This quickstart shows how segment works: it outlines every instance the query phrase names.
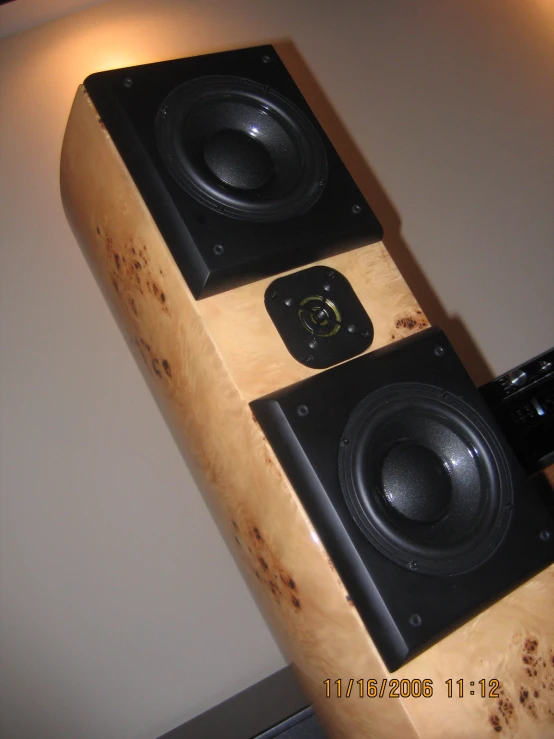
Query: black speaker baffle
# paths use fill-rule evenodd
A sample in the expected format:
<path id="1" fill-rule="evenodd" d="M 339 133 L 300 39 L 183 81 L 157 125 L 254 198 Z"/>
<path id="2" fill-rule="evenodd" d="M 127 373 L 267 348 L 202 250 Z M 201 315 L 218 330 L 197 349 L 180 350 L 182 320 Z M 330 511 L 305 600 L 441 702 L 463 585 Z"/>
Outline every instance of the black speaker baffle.
<path id="1" fill-rule="evenodd" d="M 251 403 L 252 409 L 320 537 L 389 670 L 393 670 L 496 599 L 554 561 L 554 522 L 522 469 L 445 335 L 434 327 L 324 371 Z M 316 331 L 320 314 L 308 317 L 302 331 Z M 324 329 L 337 325 L 329 321 Z"/>
<path id="2" fill-rule="evenodd" d="M 372 343 L 374 332 L 371 320 L 347 279 L 337 271 L 319 265 L 274 280 L 267 289 L 264 298 L 266 308 L 288 351 L 300 363 L 317 369 L 329 367 L 364 352 Z"/>
<path id="3" fill-rule="evenodd" d="M 380 240 L 384 234 L 377 218 L 272 45 L 262 46 L 95 73 L 85 80 L 84 86 L 195 298 L 203 298 L 268 276 L 280 274 Z"/>

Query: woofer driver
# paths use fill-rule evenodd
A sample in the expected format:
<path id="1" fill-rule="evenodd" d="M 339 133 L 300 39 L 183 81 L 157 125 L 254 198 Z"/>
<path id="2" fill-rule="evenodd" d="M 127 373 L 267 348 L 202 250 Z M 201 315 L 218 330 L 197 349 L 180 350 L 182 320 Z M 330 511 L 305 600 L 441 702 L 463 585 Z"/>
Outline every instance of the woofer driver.
<path id="1" fill-rule="evenodd" d="M 451 575 L 469 571 L 485 562 L 502 542 L 510 521 L 513 493 L 509 469 L 503 451 L 486 423 L 471 407 L 454 395 L 434 386 L 415 383 L 395 383 L 371 393 L 354 409 L 343 432 L 339 457 L 339 475 L 344 498 L 354 520 L 370 542 L 384 555 L 408 569 L 434 575 Z"/>
<path id="2" fill-rule="evenodd" d="M 188 194 L 212 209 L 234 218 L 249 221 L 279 221 L 304 213 L 316 203 L 325 186 L 327 175 L 327 160 L 324 146 L 317 131 L 307 118 L 292 102 L 268 87 L 244 78 L 229 76 L 206 76 L 183 83 L 167 96 L 160 107 L 156 119 L 158 151 L 169 172 Z"/>

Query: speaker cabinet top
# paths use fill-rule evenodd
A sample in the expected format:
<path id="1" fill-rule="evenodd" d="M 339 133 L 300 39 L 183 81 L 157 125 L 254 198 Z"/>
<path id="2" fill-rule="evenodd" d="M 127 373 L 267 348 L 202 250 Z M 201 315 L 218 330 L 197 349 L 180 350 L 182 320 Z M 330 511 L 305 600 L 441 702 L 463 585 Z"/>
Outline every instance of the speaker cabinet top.
<path id="1" fill-rule="evenodd" d="M 272 45 L 95 73 L 85 80 L 86 89 L 195 297 L 202 297 L 381 239 L 381 226 Z"/>

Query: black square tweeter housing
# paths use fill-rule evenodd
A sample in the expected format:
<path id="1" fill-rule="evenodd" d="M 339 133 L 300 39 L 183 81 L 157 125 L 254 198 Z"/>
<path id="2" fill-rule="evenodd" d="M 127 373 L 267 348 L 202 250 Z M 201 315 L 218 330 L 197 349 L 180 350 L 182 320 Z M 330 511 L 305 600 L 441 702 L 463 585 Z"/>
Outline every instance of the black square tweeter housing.
<path id="1" fill-rule="evenodd" d="M 252 409 L 311 520 L 389 670 L 396 669 L 483 608 L 554 561 L 554 523 L 514 455 L 445 335 L 433 328 L 327 370 L 251 403 Z"/>
<path id="2" fill-rule="evenodd" d="M 97 73 L 86 78 L 85 87 L 195 298 L 200 298 L 382 239 L 382 228 L 273 46 L 261 46 Z"/>
<path id="3" fill-rule="evenodd" d="M 289 353 L 300 363 L 317 369 L 326 368 L 362 353 L 371 345 L 375 333 L 371 320 L 347 279 L 337 271 L 323 266 L 316 266 L 275 279 L 267 288 L 264 298 L 266 308 Z"/>

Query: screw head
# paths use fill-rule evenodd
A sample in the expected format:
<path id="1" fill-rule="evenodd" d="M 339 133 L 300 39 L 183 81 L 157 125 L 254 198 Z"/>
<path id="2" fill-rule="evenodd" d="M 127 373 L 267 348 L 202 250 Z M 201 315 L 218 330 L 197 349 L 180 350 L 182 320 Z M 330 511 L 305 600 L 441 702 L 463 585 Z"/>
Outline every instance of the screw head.
<path id="1" fill-rule="evenodd" d="M 224 249 L 223 245 L 219 244 L 215 244 L 213 248 L 213 252 L 216 256 L 220 256 L 224 253 Z"/>
<path id="2" fill-rule="evenodd" d="M 347 327 L 347 331 L 350 333 L 355 333 L 356 331 L 356 326 L 353 324 L 349 324 Z"/>
<path id="3" fill-rule="evenodd" d="M 309 364 L 313 362 L 314 359 L 313 355 L 309 354 L 305 359 L 305 363 Z"/>
<path id="4" fill-rule="evenodd" d="M 332 288 L 331 284 L 327 283 L 326 282 L 323 286 L 323 289 L 328 292 L 332 289 Z"/>
<path id="5" fill-rule="evenodd" d="M 417 614 L 412 614 L 409 619 L 409 622 L 411 626 L 415 627 L 419 627 L 422 623 L 422 619 L 420 615 L 416 613 Z"/>
<path id="6" fill-rule="evenodd" d="M 308 344 L 311 349 L 316 349 L 318 345 L 317 341 L 314 339 L 312 339 Z"/>
<path id="7" fill-rule="evenodd" d="M 409 568 L 414 571 L 418 569 L 419 565 L 417 561 L 416 560 L 412 560 L 409 564 Z"/>
<path id="8" fill-rule="evenodd" d="M 289 307 L 293 305 L 293 299 L 289 297 L 284 300 L 285 305 L 289 306 Z"/>
<path id="9" fill-rule="evenodd" d="M 444 355 L 445 351 L 444 347 L 440 346 L 435 347 L 434 351 L 434 355 L 438 357 L 440 357 Z"/>
<path id="10" fill-rule="evenodd" d="M 269 297 L 272 299 L 275 299 L 278 295 L 279 294 L 277 290 L 273 290 L 269 293 Z"/>
<path id="11" fill-rule="evenodd" d="M 270 55 L 266 54 L 263 54 L 261 58 L 262 62 L 267 64 L 267 63 L 271 62 L 271 58 Z"/>
<path id="12" fill-rule="evenodd" d="M 551 536 L 551 532 L 548 530 L 542 530 L 539 535 L 539 537 L 541 541 L 546 542 L 550 540 Z"/>
<path id="13" fill-rule="evenodd" d="M 297 407 L 296 411 L 298 416 L 303 417 L 307 416 L 309 412 L 309 410 L 308 406 L 302 404 Z"/>
<path id="14" fill-rule="evenodd" d="M 348 446 L 348 445 L 350 442 L 349 438 L 345 437 L 343 437 L 342 439 L 341 437 L 341 442 L 340 442 L 342 446 Z"/>
<path id="15" fill-rule="evenodd" d="M 369 330 L 365 329 L 367 330 L 362 331 L 362 337 L 368 339 L 366 338 L 370 338 L 371 334 Z"/>
<path id="16" fill-rule="evenodd" d="M 354 204 L 351 208 L 351 212 L 355 215 L 359 214 L 360 213 L 362 209 L 360 205 L 358 204 Z"/>
<path id="17" fill-rule="evenodd" d="M 133 81 L 130 77 L 126 77 L 125 79 L 124 77 L 123 83 L 124 87 L 128 88 L 132 87 L 133 83 Z"/>
<path id="18" fill-rule="evenodd" d="M 332 270 L 327 273 L 327 277 L 330 279 L 334 279 L 336 276 L 336 272 Z"/>

